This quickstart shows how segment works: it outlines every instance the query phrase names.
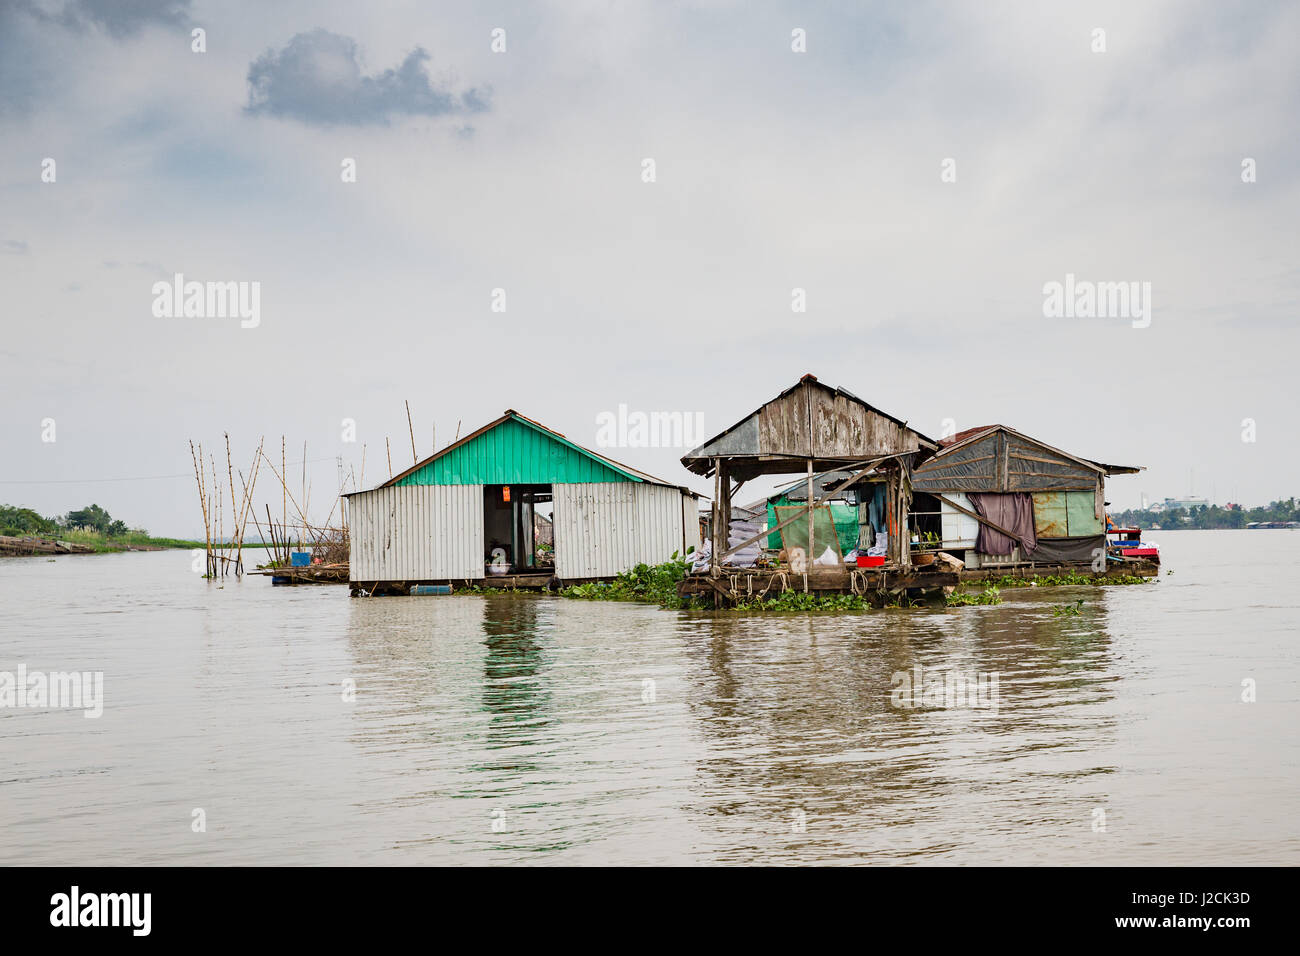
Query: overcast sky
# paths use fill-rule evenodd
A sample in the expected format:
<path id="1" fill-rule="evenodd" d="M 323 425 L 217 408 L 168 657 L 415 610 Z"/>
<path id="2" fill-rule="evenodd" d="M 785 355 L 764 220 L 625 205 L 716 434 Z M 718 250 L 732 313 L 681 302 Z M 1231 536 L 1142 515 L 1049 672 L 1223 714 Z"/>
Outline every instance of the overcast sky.
<path id="1" fill-rule="evenodd" d="M 1300 5 L 1292 3 L 771 3 L 362 3 L 0 0 L 0 389 L 0 501 L 55 514 L 92 502 L 159 535 L 201 531 L 187 439 L 219 449 L 223 431 L 245 469 L 260 435 L 298 461 L 306 440 L 314 512 L 323 517 L 336 486 L 338 454 L 358 472 L 365 443 L 367 486 L 387 477 L 384 438 L 391 438 L 394 471 L 412 464 L 403 400 L 410 399 L 419 454 L 513 408 L 593 447 L 598 413 L 618 409 L 699 412 L 712 436 L 810 371 L 932 434 L 998 421 L 1082 456 L 1148 467 L 1142 475 L 1114 479 L 1107 495 L 1119 508 L 1190 492 L 1253 505 L 1297 492 L 1297 228 Z M 194 281 L 260 282 L 260 320 L 155 316 L 153 284 L 179 273 Z M 1044 284 L 1077 280 L 1151 283 L 1151 319 L 1044 317 Z M 684 448 L 607 448 L 609 456 L 706 492 L 678 463 Z M 342 419 L 357 421 L 356 443 L 343 442 Z M 806 313 L 791 311 L 794 288 L 806 290 Z M 205 30 L 206 53 L 193 52 L 193 29 Z M 493 289 L 505 289 L 506 311 L 493 312 Z M 1255 420 L 1256 441 L 1243 441 L 1243 419 Z"/>

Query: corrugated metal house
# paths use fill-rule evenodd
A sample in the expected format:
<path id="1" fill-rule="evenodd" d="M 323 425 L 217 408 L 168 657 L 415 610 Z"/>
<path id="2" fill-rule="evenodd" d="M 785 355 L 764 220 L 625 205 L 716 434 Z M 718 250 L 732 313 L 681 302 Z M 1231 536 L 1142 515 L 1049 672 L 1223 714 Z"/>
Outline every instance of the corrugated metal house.
<path id="1" fill-rule="evenodd" d="M 354 589 L 397 591 L 409 585 L 477 581 L 507 573 L 514 584 L 543 583 L 556 577 L 565 583 L 611 577 L 640 563 L 659 563 L 699 545 L 698 496 L 687 488 L 664 482 L 577 445 L 560 434 L 509 409 L 501 417 L 373 489 L 344 496 L 350 535 L 350 579 Z M 549 567 L 536 551 L 538 508 L 551 507 L 554 565 Z"/>
<path id="2" fill-rule="evenodd" d="M 964 558 L 968 567 L 1025 563 L 1056 565 L 1090 563 L 1105 544 L 1105 476 L 1136 473 L 1140 468 L 1101 463 L 1075 456 L 1001 424 L 969 429 L 941 441 L 942 450 L 913 470 L 912 482 L 914 493 L 914 528 L 936 535 L 943 549 Z M 1026 495 L 1032 504 L 1032 533 L 1006 553 L 990 553 L 981 543 L 982 510 L 989 496 Z"/>

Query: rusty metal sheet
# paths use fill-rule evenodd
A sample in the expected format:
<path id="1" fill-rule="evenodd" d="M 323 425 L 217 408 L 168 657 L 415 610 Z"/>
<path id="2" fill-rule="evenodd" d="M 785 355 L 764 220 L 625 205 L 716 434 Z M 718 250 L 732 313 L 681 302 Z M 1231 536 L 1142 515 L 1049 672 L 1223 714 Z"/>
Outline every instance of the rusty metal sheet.
<path id="1" fill-rule="evenodd" d="M 1036 492 L 1032 494 L 1034 520 L 1036 536 L 1053 538 L 1066 537 L 1068 528 L 1067 515 L 1067 505 L 1064 492 Z"/>

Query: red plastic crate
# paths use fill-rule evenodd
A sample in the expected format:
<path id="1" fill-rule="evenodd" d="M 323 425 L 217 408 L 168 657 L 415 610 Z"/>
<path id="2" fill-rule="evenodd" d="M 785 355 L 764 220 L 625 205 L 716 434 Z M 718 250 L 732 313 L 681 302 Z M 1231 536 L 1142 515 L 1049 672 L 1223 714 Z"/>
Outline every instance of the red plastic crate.
<path id="1" fill-rule="evenodd" d="M 857 565 L 859 568 L 876 567 L 880 567 L 884 565 L 886 560 L 886 556 L 873 556 L 859 555 L 857 558 Z"/>

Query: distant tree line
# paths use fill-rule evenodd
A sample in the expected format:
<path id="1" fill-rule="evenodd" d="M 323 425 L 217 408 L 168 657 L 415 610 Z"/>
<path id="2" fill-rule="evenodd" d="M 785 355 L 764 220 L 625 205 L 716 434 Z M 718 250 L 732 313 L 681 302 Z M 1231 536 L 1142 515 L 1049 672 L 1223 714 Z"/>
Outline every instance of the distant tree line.
<path id="1" fill-rule="evenodd" d="M 55 535 L 63 531 L 78 529 L 95 532 L 109 538 L 124 536 L 131 530 L 146 534 L 142 529 L 129 529 L 123 521 L 114 519 L 106 510 L 97 504 L 92 504 L 59 517 L 45 517 L 30 509 L 0 504 L 0 533 L 13 536 L 32 535 Z"/>
<path id="2" fill-rule="evenodd" d="M 1112 520 L 1121 525 L 1148 528 L 1156 526 L 1162 529 L 1225 529 L 1244 528 L 1249 524 L 1259 522 L 1289 522 L 1300 521 L 1300 512 L 1295 497 L 1274 501 L 1267 505 L 1244 510 L 1239 504 L 1230 504 L 1224 507 L 1216 505 L 1198 505 L 1190 509 L 1128 510 L 1111 514 Z"/>

